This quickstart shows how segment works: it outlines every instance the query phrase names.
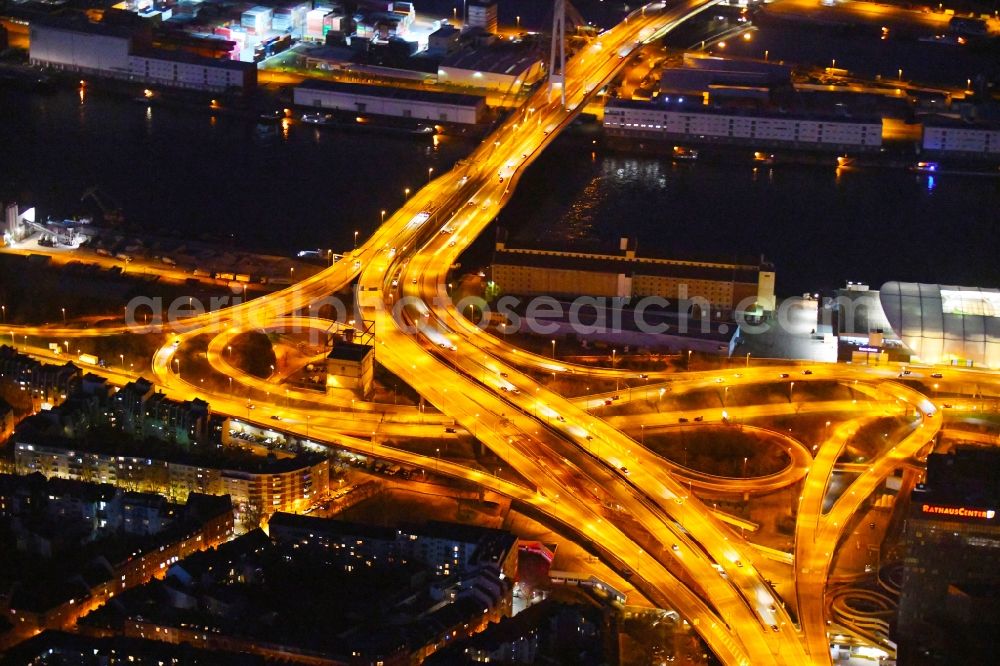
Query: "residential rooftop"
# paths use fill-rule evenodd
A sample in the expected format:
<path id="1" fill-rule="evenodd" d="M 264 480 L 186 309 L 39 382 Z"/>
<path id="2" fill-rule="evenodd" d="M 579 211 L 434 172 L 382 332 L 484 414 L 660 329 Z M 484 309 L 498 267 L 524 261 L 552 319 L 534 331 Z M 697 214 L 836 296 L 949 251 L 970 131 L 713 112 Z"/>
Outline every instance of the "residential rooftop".
<path id="1" fill-rule="evenodd" d="M 293 457 L 259 456 L 230 447 L 201 444 L 186 447 L 154 439 L 139 440 L 125 433 L 106 427 L 95 427 L 77 439 L 49 433 L 48 422 L 44 420 L 46 416 L 40 414 L 27 418 L 15 432 L 14 439 L 17 447 L 32 446 L 113 456 L 126 456 L 146 460 L 152 460 L 236 472 L 266 474 L 286 473 L 315 465 L 325 459 L 323 455 L 312 453 L 300 453 Z"/>

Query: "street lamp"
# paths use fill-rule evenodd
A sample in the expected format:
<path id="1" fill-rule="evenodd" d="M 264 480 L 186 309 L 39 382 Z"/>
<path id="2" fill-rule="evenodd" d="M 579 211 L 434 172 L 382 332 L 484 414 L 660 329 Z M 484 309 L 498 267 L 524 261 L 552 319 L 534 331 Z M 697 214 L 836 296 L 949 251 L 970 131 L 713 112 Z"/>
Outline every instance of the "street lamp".
<path id="1" fill-rule="evenodd" d="M 357 246 L 357 242 L 358 234 L 359 233 L 356 229 L 354 232 L 354 247 L 356 250 Z"/>
<path id="2" fill-rule="evenodd" d="M 123 371 L 125 369 L 124 358 L 124 354 L 119 354 L 121 361 Z"/>
<path id="3" fill-rule="evenodd" d="M 644 424 L 640 424 L 640 443 L 643 447 L 644 445 L 644 430 L 645 426 Z"/>
<path id="4" fill-rule="evenodd" d="M 556 343 L 555 339 L 551 340 L 552 355 L 553 361 L 556 357 L 555 350 Z"/>
<path id="5" fill-rule="evenodd" d="M 67 320 L 66 317 L 66 310 L 64 306 L 62 309 L 61 307 L 62 316 L 64 323 L 65 324 Z"/>
<path id="6" fill-rule="evenodd" d="M 380 224 L 384 224 L 385 214 L 386 216 L 386 210 L 381 210 L 381 219 Z"/>
<path id="7" fill-rule="evenodd" d="M 790 382 L 789 395 L 789 402 L 791 403 L 793 399 L 794 380 Z"/>
<path id="8" fill-rule="evenodd" d="M 748 457 L 744 457 L 743 462 L 743 477 L 746 478 L 747 476 L 747 469 Z"/>
<path id="9" fill-rule="evenodd" d="M 5 305 L 1 306 L 0 305 L 0 310 L 2 310 L 3 318 L 3 323 L 6 323 L 6 309 Z"/>
<path id="10" fill-rule="evenodd" d="M 410 193 L 410 188 L 408 187 L 406 188 L 404 188 L 404 199 L 407 199 Z"/>
<path id="11" fill-rule="evenodd" d="M 431 180 L 432 174 L 434 170 L 433 167 L 429 167 L 428 170 L 428 182 Z"/>

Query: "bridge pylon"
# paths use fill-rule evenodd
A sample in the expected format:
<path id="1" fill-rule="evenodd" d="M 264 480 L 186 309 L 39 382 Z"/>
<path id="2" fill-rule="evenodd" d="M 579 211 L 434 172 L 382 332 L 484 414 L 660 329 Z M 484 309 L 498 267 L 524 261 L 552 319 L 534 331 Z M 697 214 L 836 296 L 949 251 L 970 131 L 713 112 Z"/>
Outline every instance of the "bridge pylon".
<path id="1" fill-rule="evenodd" d="M 566 6 L 565 0 L 554 0 L 550 60 L 549 64 L 548 83 L 549 97 L 550 101 L 557 93 L 560 97 L 563 108 L 566 104 L 565 87 L 565 28 Z"/>

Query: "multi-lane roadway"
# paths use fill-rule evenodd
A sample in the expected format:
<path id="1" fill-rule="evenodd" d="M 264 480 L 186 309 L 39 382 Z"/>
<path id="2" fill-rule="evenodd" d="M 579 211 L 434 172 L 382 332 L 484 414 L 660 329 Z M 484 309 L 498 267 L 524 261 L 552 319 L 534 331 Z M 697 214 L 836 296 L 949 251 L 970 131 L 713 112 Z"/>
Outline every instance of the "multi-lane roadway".
<path id="1" fill-rule="evenodd" d="M 349 257 L 285 290 L 222 310 L 192 315 L 164 334 L 165 322 L 154 320 L 148 329 L 165 337 L 151 364 L 157 383 L 179 399 L 200 395 L 219 410 L 268 425 L 271 416 L 281 417 L 281 427 L 309 438 L 472 481 L 529 505 L 599 554 L 656 603 L 671 606 L 688 618 L 716 655 L 726 664 L 829 663 L 823 595 L 833 553 L 855 514 L 896 466 L 919 457 L 941 426 L 941 413 L 921 393 L 887 380 L 885 370 L 843 366 L 818 367 L 800 378 L 800 367 L 742 369 L 708 373 L 651 373 L 645 395 L 787 381 L 831 380 L 863 383 L 880 404 L 905 403 L 917 414 L 913 430 L 872 463 L 826 514 L 821 501 L 847 433 L 837 429 L 820 444 L 815 461 L 799 442 L 788 442 L 792 463 L 771 486 L 785 487 L 805 478 L 796 532 L 795 563 L 799 630 L 756 563 L 764 557 L 690 493 L 693 482 L 614 426 L 661 426 L 676 415 L 650 416 L 647 421 L 605 420 L 594 413 L 607 399 L 603 396 L 568 399 L 538 383 L 534 373 L 564 373 L 615 379 L 628 375 L 619 369 L 572 365 L 514 349 L 480 329 L 454 309 L 446 291 L 447 274 L 456 257 L 483 231 L 506 202 L 524 170 L 589 100 L 615 77 L 633 51 L 715 2 L 688 0 L 647 5 L 590 43 L 566 63 L 566 106 L 541 89 L 510 114 L 467 160 L 418 191 Z M 235 336 L 249 330 L 329 330 L 331 323 L 302 313 L 305 309 L 357 280 L 358 316 L 374 323 L 376 360 L 407 381 L 441 413 L 425 414 L 408 407 L 377 406 L 338 394 L 327 396 L 294 389 L 274 391 L 275 403 L 249 401 L 250 391 L 267 394 L 276 384 L 233 368 L 224 352 Z M 385 446 L 380 437 L 441 436 L 444 424 L 461 424 L 529 482 L 523 486 L 468 466 Z M 240 390 L 209 391 L 177 372 L 177 351 L 199 336 L 208 336 L 207 358 L 213 368 L 232 380 Z M 12 327 L 12 335 L 59 340 L 135 330 L 124 325 L 110 328 Z M 765 415 L 766 406 L 733 406 L 734 416 Z M 837 412 L 859 409 L 840 403 Z M 115 371 L 120 381 L 133 375 Z"/>

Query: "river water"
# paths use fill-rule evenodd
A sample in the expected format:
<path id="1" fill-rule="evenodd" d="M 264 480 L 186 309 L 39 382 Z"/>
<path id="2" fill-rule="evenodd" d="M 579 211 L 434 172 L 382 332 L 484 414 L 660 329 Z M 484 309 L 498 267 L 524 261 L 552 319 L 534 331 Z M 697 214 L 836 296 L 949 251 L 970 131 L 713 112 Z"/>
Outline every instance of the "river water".
<path id="1" fill-rule="evenodd" d="M 514 242 L 586 246 L 627 236 L 638 237 L 640 254 L 728 259 L 763 255 L 776 266 L 780 295 L 831 289 L 846 280 L 868 281 L 874 286 L 891 279 L 989 286 L 1000 284 L 998 225 L 1000 221 L 1000 179 L 942 175 L 933 179 L 899 170 L 837 171 L 829 167 L 757 167 L 744 163 L 672 163 L 670 159 L 593 152 L 589 135 L 561 137 L 528 171 L 498 223 L 511 231 Z M 63 90 L 47 95 L 0 89 L 0 198 L 35 204 L 41 216 L 65 217 L 90 211 L 94 204 L 79 200 L 85 190 L 95 185 L 122 204 L 127 222 L 143 230 L 181 235 L 227 237 L 249 247 L 285 254 L 304 248 L 349 248 L 356 229 L 363 235 L 378 223 L 381 210 L 400 205 L 404 188 L 421 186 L 431 166 L 439 174 L 471 149 L 471 142 L 446 138 L 437 145 L 409 138 L 319 130 L 296 124 L 286 130 L 260 128 L 252 121 L 225 117 L 213 118 L 206 112 L 145 105 L 106 93 Z M 466 260 L 467 268 L 489 260 L 492 234 L 485 236 Z"/>

